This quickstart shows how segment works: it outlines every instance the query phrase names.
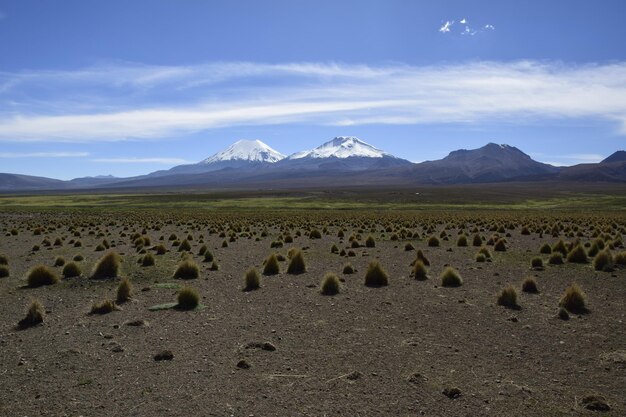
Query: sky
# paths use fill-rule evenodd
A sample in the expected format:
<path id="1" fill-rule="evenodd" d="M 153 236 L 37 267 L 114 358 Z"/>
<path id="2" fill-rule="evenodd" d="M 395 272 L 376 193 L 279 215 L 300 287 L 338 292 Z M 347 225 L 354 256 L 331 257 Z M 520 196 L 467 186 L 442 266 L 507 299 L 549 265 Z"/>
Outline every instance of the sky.
<path id="1" fill-rule="evenodd" d="M 258 139 L 285 154 L 314 148 L 336 136 L 355 136 L 394 155 L 416 162 L 444 158 L 451 150 L 479 148 L 489 142 L 513 145 L 540 161 L 560 165 L 597 162 L 626 145 L 626 0 L 537 0 L 449 1 L 376 0 L 335 1 L 275 0 L 107 0 L 0 0 L 0 171 L 65 179 L 101 175 L 132 176 L 202 160 L 240 139 Z"/>

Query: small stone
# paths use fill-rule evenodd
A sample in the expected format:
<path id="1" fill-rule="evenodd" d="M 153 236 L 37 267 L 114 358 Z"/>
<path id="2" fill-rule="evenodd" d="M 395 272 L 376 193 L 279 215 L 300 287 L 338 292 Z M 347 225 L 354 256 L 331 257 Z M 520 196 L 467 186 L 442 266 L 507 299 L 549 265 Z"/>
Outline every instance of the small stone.
<path id="1" fill-rule="evenodd" d="M 168 361 L 172 360 L 174 356 L 172 352 L 169 350 L 165 350 L 155 355 L 154 358 L 155 361 Z"/>
<path id="2" fill-rule="evenodd" d="M 239 361 L 236 366 L 240 369 L 249 369 L 251 366 L 247 361 L 242 359 L 242 360 Z"/>
<path id="3" fill-rule="evenodd" d="M 606 401 L 604 397 L 597 395 L 589 395 L 582 398 L 581 405 L 587 409 L 593 411 L 610 411 L 610 407 Z"/>
<path id="4" fill-rule="evenodd" d="M 456 399 L 460 397 L 461 395 L 461 390 L 455 387 L 448 387 L 443 390 L 442 393 L 446 396 L 451 399 Z"/>
<path id="5" fill-rule="evenodd" d="M 346 376 L 347 379 L 351 381 L 355 381 L 361 378 L 362 376 L 361 372 L 355 371 Z"/>

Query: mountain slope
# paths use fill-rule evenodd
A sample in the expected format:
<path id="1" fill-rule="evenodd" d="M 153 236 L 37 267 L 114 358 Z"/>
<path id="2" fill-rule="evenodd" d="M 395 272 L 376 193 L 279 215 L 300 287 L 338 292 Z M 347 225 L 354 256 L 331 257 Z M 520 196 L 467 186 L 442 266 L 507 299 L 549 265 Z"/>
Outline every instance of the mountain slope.
<path id="1" fill-rule="evenodd" d="M 272 169 L 297 170 L 314 170 L 337 171 L 362 171 L 412 165 L 409 161 L 396 157 L 377 148 L 355 137 L 345 136 L 339 136 L 325 143 L 314 149 L 293 154 L 276 164 Z"/>
<path id="2" fill-rule="evenodd" d="M 42 190 L 55 189 L 61 189 L 66 188 L 67 185 L 65 181 L 43 177 L 32 176 L 6 173 L 0 173 L 0 190 L 5 192 L 10 191 Z"/>
<path id="3" fill-rule="evenodd" d="M 194 174 L 203 173 L 221 170 L 226 168 L 243 170 L 256 169 L 260 167 L 275 163 L 285 158 L 285 155 L 273 149 L 266 144 L 259 140 L 239 140 L 231 145 L 226 149 L 211 156 L 195 164 L 191 164 L 176 166 L 168 170 L 159 171 L 149 174 L 151 176 L 160 176 L 186 174 Z"/>
<path id="4" fill-rule="evenodd" d="M 463 183 L 478 183 L 495 182 L 527 178 L 551 176 L 559 172 L 559 168 L 535 161 L 529 156 L 513 146 L 490 143 L 483 147 L 471 150 L 459 150 L 451 152 L 447 157 L 437 161 L 429 161 L 418 164 L 408 174 L 418 183 L 442 184 Z"/>
<path id="5" fill-rule="evenodd" d="M 602 164 L 607 163 L 622 162 L 626 162 L 626 151 L 620 150 L 614 153 L 602 161 L 601 162 Z"/>

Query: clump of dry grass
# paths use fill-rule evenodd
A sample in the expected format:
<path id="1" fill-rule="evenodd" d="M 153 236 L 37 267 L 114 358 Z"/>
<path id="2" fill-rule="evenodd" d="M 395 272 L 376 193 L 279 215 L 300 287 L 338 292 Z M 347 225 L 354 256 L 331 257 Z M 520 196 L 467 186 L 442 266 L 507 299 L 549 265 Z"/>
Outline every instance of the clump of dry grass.
<path id="1" fill-rule="evenodd" d="M 102 315 L 107 314 L 120 309 L 113 301 L 106 299 L 99 303 L 94 303 L 89 313 L 91 315 L 97 314 L 98 315 Z"/>
<path id="2" fill-rule="evenodd" d="M 260 276 L 256 268 L 251 268 L 246 272 L 245 277 L 245 282 L 244 291 L 250 291 L 255 290 L 260 288 Z"/>
<path id="3" fill-rule="evenodd" d="M 413 278 L 417 280 L 423 281 L 428 279 L 427 273 L 428 273 L 427 269 L 422 260 L 417 260 L 414 265 L 412 273 Z"/>
<path id="4" fill-rule="evenodd" d="M 72 261 L 65 265 L 62 271 L 62 274 L 64 278 L 69 278 L 81 276 L 82 272 L 80 267 L 76 262 Z"/>
<path id="5" fill-rule="evenodd" d="M 190 287 L 185 287 L 178 290 L 177 301 L 177 308 L 183 310 L 192 310 L 199 306 L 200 297 L 197 291 Z"/>
<path id="6" fill-rule="evenodd" d="M 5 265 L 0 265 L 0 278 L 5 278 L 9 276 L 10 274 L 9 268 Z"/>
<path id="7" fill-rule="evenodd" d="M 497 299 L 497 304 L 511 309 L 518 309 L 519 307 L 517 303 L 517 291 L 513 286 L 509 285 L 501 291 Z"/>
<path id="8" fill-rule="evenodd" d="M 550 257 L 548 261 L 549 264 L 552 265 L 561 265 L 564 263 L 563 259 L 563 255 L 559 252 L 553 252 Z"/>
<path id="9" fill-rule="evenodd" d="M 17 327 L 20 331 L 37 325 L 43 322 L 45 314 L 45 310 L 41 304 L 38 300 L 33 300 L 29 308 L 25 317 L 18 322 Z"/>
<path id="10" fill-rule="evenodd" d="M 365 285 L 370 287 L 374 287 L 387 286 L 389 279 L 387 272 L 383 268 L 378 261 L 372 261 L 368 266 L 365 277 Z"/>
<path id="11" fill-rule="evenodd" d="M 156 262 L 154 255 L 150 254 L 152 253 L 146 253 L 141 259 L 141 264 L 143 267 L 154 266 Z"/>
<path id="12" fill-rule="evenodd" d="M 191 279 L 195 279 L 199 277 L 199 267 L 195 262 L 190 259 L 184 259 L 178 266 L 174 274 L 174 279 L 183 279 L 187 280 Z"/>
<path id="13" fill-rule="evenodd" d="M 567 261 L 571 263 L 588 263 L 588 258 L 585 250 L 582 245 L 578 244 L 567 254 Z"/>
<path id="14" fill-rule="evenodd" d="M 613 266 L 614 262 L 613 257 L 609 249 L 606 249 L 599 252 L 595 257 L 593 261 L 593 266 L 596 271 L 604 271 L 609 272 L 613 270 Z"/>
<path id="15" fill-rule="evenodd" d="M 7 265 L 9 264 L 9 260 L 7 256 L 3 254 L 0 254 L 0 265 Z"/>
<path id="16" fill-rule="evenodd" d="M 123 303 L 128 301 L 132 298 L 132 294 L 133 290 L 132 284 L 129 279 L 124 277 L 118 286 L 117 291 L 117 303 Z"/>
<path id="17" fill-rule="evenodd" d="M 279 262 L 275 253 L 272 253 L 266 260 L 264 263 L 263 275 L 269 276 L 274 275 L 276 275 L 280 273 L 280 267 Z"/>
<path id="18" fill-rule="evenodd" d="M 462 285 L 463 281 L 458 271 L 451 267 L 446 267 L 440 276 L 441 282 L 442 287 L 458 287 Z"/>
<path id="19" fill-rule="evenodd" d="M 336 274 L 332 273 L 327 273 L 323 278 L 321 285 L 321 293 L 324 295 L 330 295 L 330 296 L 338 294 L 340 290 L 340 281 Z"/>
<path id="20" fill-rule="evenodd" d="M 368 236 L 368 237 L 365 242 L 365 246 L 368 248 L 374 248 L 376 245 L 375 240 L 372 236 Z"/>
<path id="21" fill-rule="evenodd" d="M 342 273 L 347 275 L 354 274 L 355 272 L 355 270 L 353 266 L 349 263 L 344 265 Z"/>
<path id="22" fill-rule="evenodd" d="M 59 279 L 55 272 L 51 270 L 45 265 L 40 265 L 34 267 L 29 273 L 27 277 L 27 283 L 29 287 L 39 287 L 47 285 L 52 285 L 58 283 Z"/>
<path id="23" fill-rule="evenodd" d="M 288 265 L 287 274 L 300 274 L 306 272 L 306 265 L 302 251 L 298 249 L 290 257 L 290 261 Z"/>
<path id="24" fill-rule="evenodd" d="M 115 252 L 109 252 L 102 257 L 96 264 L 92 273 L 92 279 L 105 279 L 114 278 L 118 276 L 120 271 L 121 263 L 120 256 Z"/>
<path id="25" fill-rule="evenodd" d="M 55 258 L 54 265 L 55 267 L 59 267 L 65 265 L 65 260 L 63 257 L 59 256 Z"/>
<path id="26" fill-rule="evenodd" d="M 501 252 L 505 252 L 507 249 L 506 245 L 506 241 L 503 239 L 498 239 L 494 246 L 494 251 Z"/>
<path id="27" fill-rule="evenodd" d="M 576 284 L 572 284 L 571 286 L 567 288 L 560 300 L 559 306 L 564 308 L 573 313 L 584 313 L 588 312 L 586 305 L 586 297 L 584 293 Z"/>
<path id="28" fill-rule="evenodd" d="M 531 293 L 535 294 L 539 292 L 538 289 L 535 279 L 531 277 L 528 277 L 523 281 L 522 286 L 522 291 L 527 293 Z"/>

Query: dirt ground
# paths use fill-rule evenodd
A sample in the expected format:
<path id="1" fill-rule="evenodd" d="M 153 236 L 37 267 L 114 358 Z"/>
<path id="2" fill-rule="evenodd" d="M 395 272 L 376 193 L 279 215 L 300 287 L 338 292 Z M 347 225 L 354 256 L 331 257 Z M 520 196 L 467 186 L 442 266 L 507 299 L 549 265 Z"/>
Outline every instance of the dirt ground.
<path id="1" fill-rule="evenodd" d="M 507 232 L 507 252 L 492 252 L 493 262 L 476 263 L 470 230 L 476 226 L 487 240 L 496 232 L 487 229 L 489 223 L 505 221 L 496 216 L 464 225 L 470 237 L 468 247 L 456 246 L 460 226 L 444 216 L 423 218 L 419 213 L 377 218 L 374 214 L 304 215 L 294 220 L 287 215 L 229 216 L 230 223 L 207 215 L 153 213 L 146 217 L 118 214 L 6 213 L 0 214 L 0 252 L 9 258 L 10 277 L 0 278 L 0 416 L 11 416 L 437 416 L 626 416 L 626 269 L 617 267 L 613 272 L 596 272 L 591 264 L 546 265 L 543 270 L 530 270 L 530 260 L 538 255 L 542 243 L 554 244 L 559 238 L 546 234 L 521 235 L 521 221 Z M 97 282 L 88 277 L 95 262 L 105 253 L 94 250 L 105 237 L 123 257 L 122 274 L 134 283 L 133 299 L 108 315 L 88 315 L 93 302 L 115 298 L 119 278 Z M 282 262 L 280 275 L 263 277 L 259 291 L 242 292 L 244 272 L 255 265 L 261 272 L 263 260 L 274 251 L 286 256 L 290 247 L 304 248 L 307 272 L 298 276 L 286 274 L 288 260 Z M 81 253 L 83 276 L 40 288 L 23 288 L 30 267 L 43 263 L 60 274 L 63 267 L 52 267 L 57 255 L 69 260 Z M 182 255 L 167 239 L 173 232 L 182 240 L 190 233 L 193 258 L 201 268 L 200 278 L 183 282 L 171 278 Z M 559 298 L 571 283 L 576 283 L 585 291 L 590 314 L 572 314 L 568 322 L 557 318 Z M 186 284 L 200 291 L 204 308 L 186 312 L 174 310 L 148 311 L 148 307 L 176 300 L 176 284 Z M 163 243 L 170 251 L 156 257 L 156 266 L 140 267 L 131 235 L 145 228 L 152 245 Z M 578 224 L 584 232 L 580 242 L 591 242 L 594 228 L 613 226 L 613 236 L 624 230 L 626 218 L 563 218 L 562 225 Z M 43 324 L 22 331 L 15 328 L 33 299 L 38 299 L 47 310 Z M 430 261 L 428 281 L 416 281 L 409 275 L 416 251 L 404 251 L 407 241 L 422 250 Z M 389 286 L 374 288 L 364 286 L 364 273 L 371 260 L 379 260 L 389 275 Z M 329 270 L 345 280 L 337 296 L 320 295 L 320 280 Z M 496 304 L 497 294 L 509 283 L 517 288 L 520 310 L 508 309 Z M 464 281 L 460 288 L 442 288 L 438 276 L 447 264 L 457 268 Z M 351 234 L 375 237 L 376 247 L 351 249 L 348 239 Z M 603 397 L 610 411 L 589 411 L 582 400 L 591 394 Z M 196 253 L 205 243 L 220 266 L 216 272 Z M 269 248 L 282 229 L 288 229 L 295 240 L 277 249 Z M 522 280 L 533 275 L 541 293 L 528 295 L 520 290 Z M 446 224 L 451 224 L 439 247 L 428 247 L 427 237 L 440 234 Z M 390 239 L 402 227 L 420 234 L 419 238 Z M 65 239 L 63 245 L 30 250 L 47 238 L 53 242 L 57 236 Z M 243 226 L 226 248 L 221 246 L 234 223 Z M 310 226 L 327 230 L 319 240 L 304 236 Z M 332 245 L 356 252 L 354 258 L 329 253 Z M 155 361 L 153 356 L 166 349 L 173 353 L 173 360 Z M 357 230 L 362 219 L 375 223 L 375 232 Z M 342 275 L 342 268 L 348 261 L 358 270 L 354 275 Z M 552 224 L 559 216 L 552 214 L 536 224 Z M 276 348 L 272 351 L 259 347 L 267 341 Z M 337 238 L 338 231 L 345 228 L 345 239 Z M 33 234 L 38 224 L 44 228 L 41 234 Z M 385 227 L 396 224 L 395 230 L 384 232 Z M 68 243 L 80 239 L 82 248 Z M 142 319 L 143 326 L 127 325 Z M 250 368 L 237 367 L 243 359 Z M 573 241 L 563 231 L 560 238 Z M 436 230 L 426 234 L 428 224 Z"/>

